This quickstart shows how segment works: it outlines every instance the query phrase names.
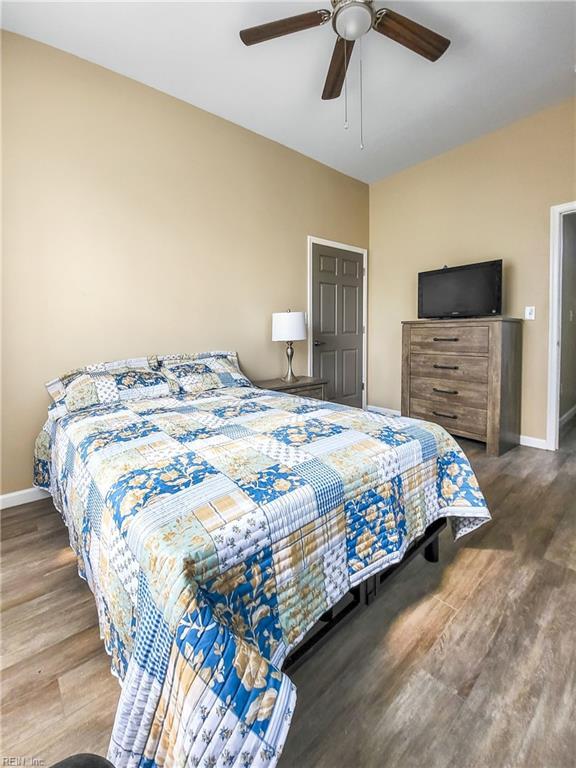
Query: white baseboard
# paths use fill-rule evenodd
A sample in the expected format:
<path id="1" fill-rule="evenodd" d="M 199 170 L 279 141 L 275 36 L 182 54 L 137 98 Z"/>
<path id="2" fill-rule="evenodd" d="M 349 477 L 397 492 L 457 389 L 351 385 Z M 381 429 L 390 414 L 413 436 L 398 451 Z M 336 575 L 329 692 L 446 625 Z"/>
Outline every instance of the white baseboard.
<path id="1" fill-rule="evenodd" d="M 576 414 L 576 404 L 567 411 L 567 412 L 560 417 L 559 421 L 560 427 L 562 427 L 573 418 Z"/>
<path id="2" fill-rule="evenodd" d="M 530 436 L 520 435 L 520 445 L 528 447 L 535 448 L 543 450 L 554 450 L 548 446 L 547 439 L 539 438 L 535 438 Z"/>
<path id="3" fill-rule="evenodd" d="M 379 413 L 390 416 L 399 416 L 402 414 L 399 410 L 381 407 L 372 405 L 367 405 L 366 410 Z"/>
<path id="4" fill-rule="evenodd" d="M 48 498 L 50 494 L 48 492 L 38 488 L 32 487 L 25 489 L 5 494 L 0 495 L 0 509 L 4 509 Z"/>

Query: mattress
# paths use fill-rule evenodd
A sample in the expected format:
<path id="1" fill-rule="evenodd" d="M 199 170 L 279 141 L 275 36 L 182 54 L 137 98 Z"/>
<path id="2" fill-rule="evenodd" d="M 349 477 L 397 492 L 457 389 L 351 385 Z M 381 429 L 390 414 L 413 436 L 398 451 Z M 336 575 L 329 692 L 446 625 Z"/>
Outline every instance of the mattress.
<path id="1" fill-rule="evenodd" d="M 123 687 L 107 756 L 117 766 L 187 766 L 247 768 L 272 768 L 278 761 L 296 702 L 295 687 L 281 669 L 284 659 L 325 611 L 337 603 L 353 586 L 402 559 L 406 550 L 436 518 L 448 517 L 455 539 L 477 528 L 491 518 L 468 460 L 452 437 L 437 425 L 249 387 L 223 387 L 197 395 L 172 395 L 90 407 L 48 420 L 35 445 L 35 484 L 49 490 L 68 528 L 81 575 L 94 592 L 104 644 Z"/>

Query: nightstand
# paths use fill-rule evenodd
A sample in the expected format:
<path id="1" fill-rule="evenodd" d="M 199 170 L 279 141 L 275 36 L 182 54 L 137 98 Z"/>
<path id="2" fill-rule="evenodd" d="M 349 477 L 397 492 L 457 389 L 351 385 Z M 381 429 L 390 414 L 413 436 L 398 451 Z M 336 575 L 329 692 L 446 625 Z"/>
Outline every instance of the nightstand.
<path id="1" fill-rule="evenodd" d="M 326 399 L 326 388 L 327 380 L 314 377 L 302 376 L 295 382 L 286 382 L 279 378 L 253 382 L 257 387 L 270 390 L 283 392 L 296 395 L 324 400 Z"/>

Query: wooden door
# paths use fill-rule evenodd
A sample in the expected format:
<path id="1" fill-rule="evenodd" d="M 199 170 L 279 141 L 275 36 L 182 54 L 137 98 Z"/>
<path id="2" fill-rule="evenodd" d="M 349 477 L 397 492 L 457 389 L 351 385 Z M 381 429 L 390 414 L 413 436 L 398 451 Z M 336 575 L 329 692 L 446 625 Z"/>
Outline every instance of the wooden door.
<path id="1" fill-rule="evenodd" d="M 312 253 L 312 300 L 313 374 L 327 380 L 327 400 L 362 408 L 363 338 L 363 255 L 356 252 L 314 243 Z"/>

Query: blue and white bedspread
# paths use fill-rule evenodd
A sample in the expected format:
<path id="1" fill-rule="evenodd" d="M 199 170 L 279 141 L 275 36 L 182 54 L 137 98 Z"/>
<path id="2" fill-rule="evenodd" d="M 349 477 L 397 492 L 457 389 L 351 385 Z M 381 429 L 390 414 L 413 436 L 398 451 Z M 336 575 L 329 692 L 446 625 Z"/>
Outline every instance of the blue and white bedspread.
<path id="1" fill-rule="evenodd" d="M 438 517 L 449 517 L 456 538 L 478 527 L 491 518 L 473 472 L 454 439 L 437 425 L 246 387 L 227 387 L 195 395 L 178 395 L 95 406 L 48 421 L 36 444 L 35 484 L 49 489 L 68 527 L 81 571 L 95 595 L 104 642 L 123 686 L 108 756 L 116 766 L 185 766 L 251 768 L 276 765 L 295 706 L 295 687 L 280 669 L 287 654 L 318 619 L 354 585 L 400 559 L 409 545 Z"/>

